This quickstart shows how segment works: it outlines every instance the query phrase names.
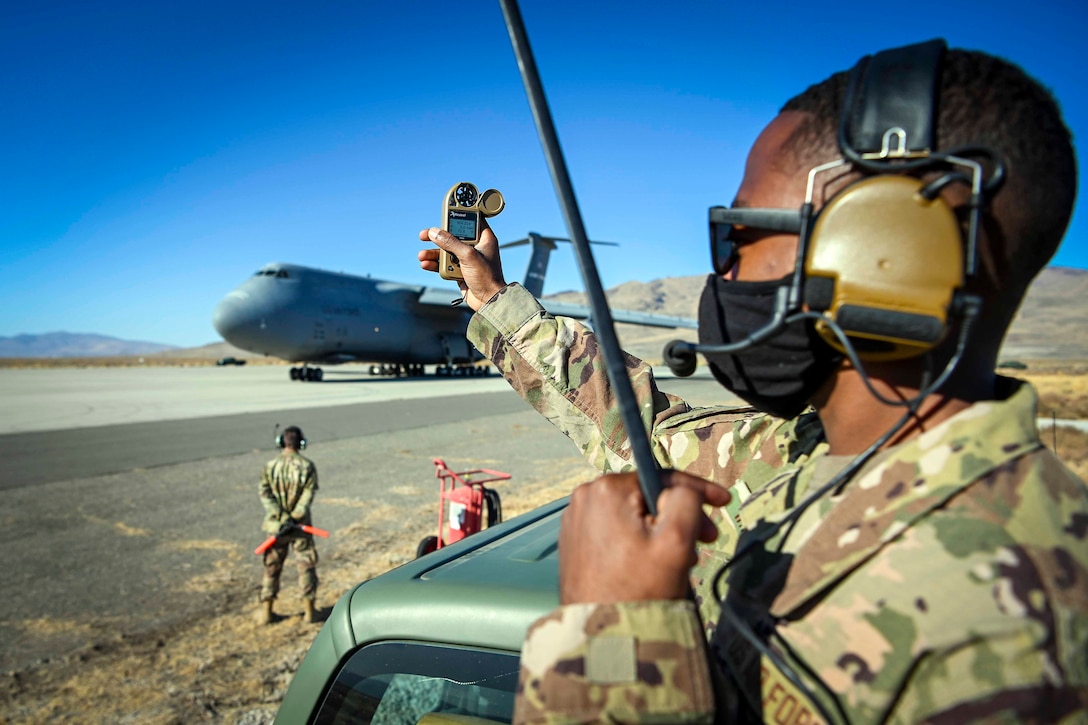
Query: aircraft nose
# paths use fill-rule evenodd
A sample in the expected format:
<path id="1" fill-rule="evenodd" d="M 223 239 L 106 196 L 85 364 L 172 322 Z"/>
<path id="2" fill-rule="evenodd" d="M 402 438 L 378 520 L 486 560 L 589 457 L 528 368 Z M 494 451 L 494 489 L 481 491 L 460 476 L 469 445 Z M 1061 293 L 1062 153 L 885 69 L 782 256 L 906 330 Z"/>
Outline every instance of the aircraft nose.
<path id="1" fill-rule="evenodd" d="M 260 313 L 252 303 L 247 292 L 236 290 L 229 294 L 218 303 L 213 313 L 213 326 L 225 340 L 238 347 L 245 348 L 247 343 L 252 343 L 265 324 Z"/>

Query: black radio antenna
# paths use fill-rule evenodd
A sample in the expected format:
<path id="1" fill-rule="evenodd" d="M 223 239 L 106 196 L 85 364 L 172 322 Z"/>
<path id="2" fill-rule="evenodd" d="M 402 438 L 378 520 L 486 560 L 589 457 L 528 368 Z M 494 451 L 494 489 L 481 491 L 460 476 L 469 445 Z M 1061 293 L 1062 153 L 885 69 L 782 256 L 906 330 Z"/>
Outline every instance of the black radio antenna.
<path id="1" fill-rule="evenodd" d="M 574 193 L 518 5 L 516 0 L 499 0 L 536 126 L 566 223 L 588 298 L 593 325 L 605 363 L 609 381 L 618 403 L 647 508 L 651 514 L 656 514 L 658 497 L 661 487 L 659 472 L 651 450 L 648 434 L 641 421 L 638 404 L 628 375 L 610 311 L 592 254 Z"/>

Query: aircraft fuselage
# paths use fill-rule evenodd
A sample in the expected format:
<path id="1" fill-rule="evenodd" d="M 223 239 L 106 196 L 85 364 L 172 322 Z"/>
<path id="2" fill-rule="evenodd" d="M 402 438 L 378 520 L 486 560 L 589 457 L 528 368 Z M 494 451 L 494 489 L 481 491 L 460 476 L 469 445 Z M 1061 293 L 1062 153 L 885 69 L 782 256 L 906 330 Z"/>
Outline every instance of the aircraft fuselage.
<path id="1" fill-rule="evenodd" d="M 470 311 L 465 308 L 447 308 L 419 303 L 424 287 L 338 273 L 289 264 L 268 264 L 221 300 L 213 314 L 213 324 L 226 341 L 245 350 L 301 363 L 336 363 L 359 361 L 399 364 L 465 363 L 480 358 L 465 338 Z M 449 290 L 450 300 L 457 296 L 456 288 Z"/>

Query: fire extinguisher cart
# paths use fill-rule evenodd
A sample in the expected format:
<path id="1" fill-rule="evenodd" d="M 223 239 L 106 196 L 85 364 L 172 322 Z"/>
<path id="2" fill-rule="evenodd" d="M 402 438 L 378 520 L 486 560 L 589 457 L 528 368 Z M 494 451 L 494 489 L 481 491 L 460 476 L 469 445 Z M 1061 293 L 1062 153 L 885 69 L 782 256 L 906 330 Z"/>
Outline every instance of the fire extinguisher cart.
<path id="1" fill-rule="evenodd" d="M 482 530 L 486 510 L 486 523 L 489 527 L 502 522 L 501 500 L 498 492 L 483 485 L 494 481 L 510 479 L 511 474 L 488 469 L 476 469 L 458 472 L 451 471 L 442 458 L 435 458 L 436 476 L 440 481 L 440 489 L 437 534 L 424 537 L 417 549 L 417 558 Z"/>

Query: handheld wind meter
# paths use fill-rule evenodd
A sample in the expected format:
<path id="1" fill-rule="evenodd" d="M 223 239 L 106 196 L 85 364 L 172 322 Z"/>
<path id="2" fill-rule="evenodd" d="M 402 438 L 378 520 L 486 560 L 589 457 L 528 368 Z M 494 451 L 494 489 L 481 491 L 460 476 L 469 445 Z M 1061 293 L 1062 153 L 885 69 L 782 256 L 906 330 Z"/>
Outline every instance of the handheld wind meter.
<path id="1" fill-rule="evenodd" d="M 459 182 L 450 188 L 443 200 L 442 214 L 443 224 L 442 228 L 467 244 L 474 245 L 479 242 L 483 227 L 482 218 L 498 215 L 504 209 L 505 201 L 500 191 L 493 189 L 488 189 L 481 194 L 475 185 L 467 182 Z M 463 278 L 459 261 L 456 256 L 444 250 L 440 250 L 439 261 L 439 273 L 441 278 L 451 280 L 459 280 Z"/>

